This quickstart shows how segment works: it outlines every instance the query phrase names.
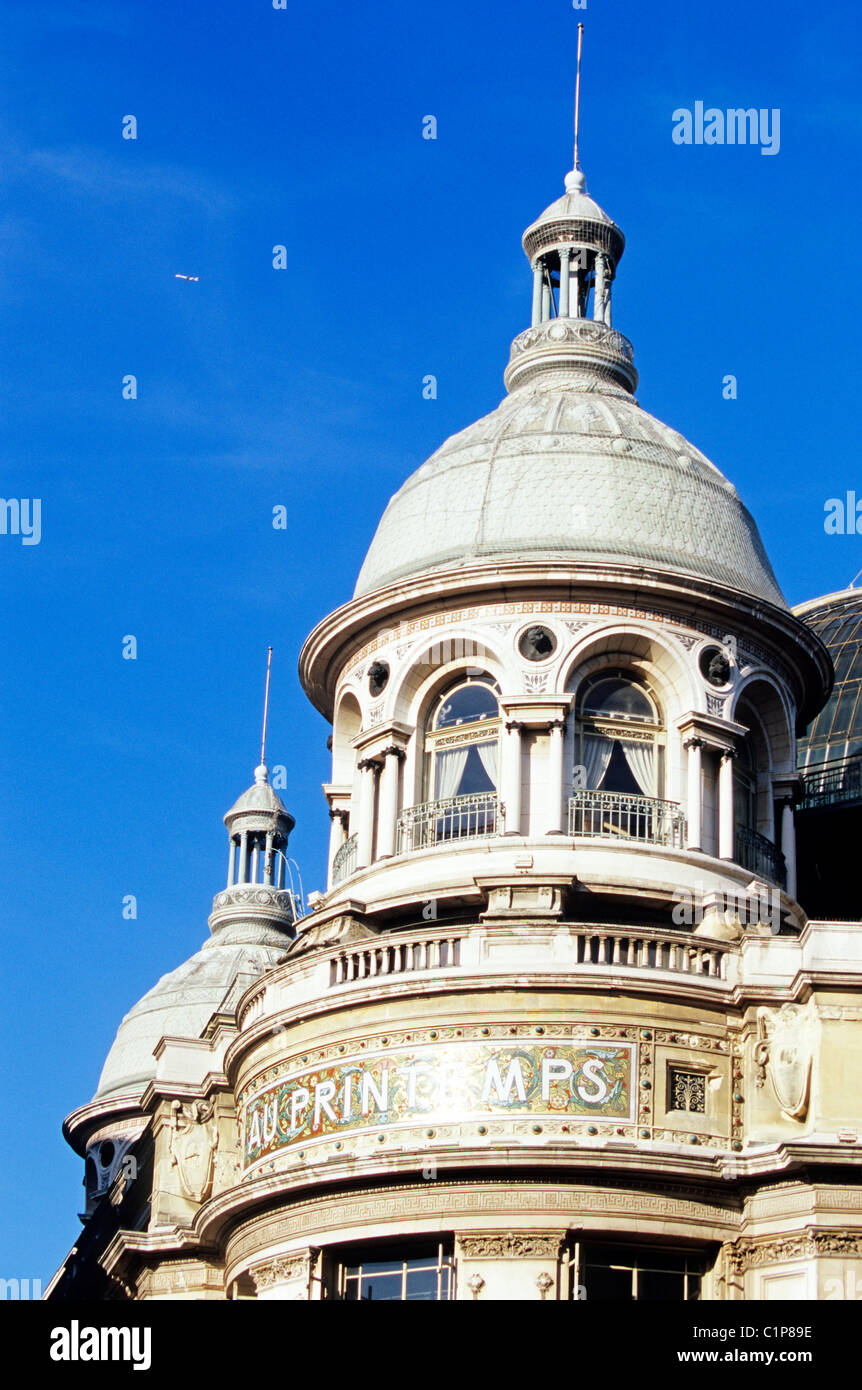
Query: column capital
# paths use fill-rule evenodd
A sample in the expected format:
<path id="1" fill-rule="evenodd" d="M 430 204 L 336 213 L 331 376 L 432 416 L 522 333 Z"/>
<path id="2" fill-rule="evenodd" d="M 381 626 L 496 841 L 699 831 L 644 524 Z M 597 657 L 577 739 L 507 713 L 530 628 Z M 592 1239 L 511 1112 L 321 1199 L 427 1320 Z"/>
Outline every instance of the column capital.
<path id="1" fill-rule="evenodd" d="M 725 746 L 720 751 L 720 755 L 721 761 L 730 761 L 737 757 L 739 750 L 733 746 Z"/>
<path id="2" fill-rule="evenodd" d="M 384 759 L 388 757 L 394 757 L 399 761 L 403 761 L 406 757 L 406 750 L 402 747 L 398 745 L 392 744 L 380 750 L 378 756 Z"/>
<path id="3" fill-rule="evenodd" d="M 703 749 L 706 745 L 706 740 L 698 736 L 694 736 L 684 739 L 683 745 L 687 750 L 691 748 L 698 749 Z"/>
<path id="4" fill-rule="evenodd" d="M 330 807 L 328 815 L 329 814 L 330 821 L 341 820 L 343 824 L 349 818 L 349 811 L 345 808 Z"/>
<path id="5" fill-rule="evenodd" d="M 357 765 L 359 770 L 364 772 L 370 769 L 374 771 L 379 771 L 382 765 L 378 758 L 372 757 L 359 760 Z"/>

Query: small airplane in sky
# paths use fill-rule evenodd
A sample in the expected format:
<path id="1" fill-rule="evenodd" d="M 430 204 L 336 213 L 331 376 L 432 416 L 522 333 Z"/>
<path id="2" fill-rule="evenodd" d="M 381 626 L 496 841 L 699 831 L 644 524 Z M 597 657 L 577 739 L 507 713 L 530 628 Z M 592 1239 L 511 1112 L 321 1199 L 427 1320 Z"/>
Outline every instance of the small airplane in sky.
<path id="1" fill-rule="evenodd" d="M 199 282 L 200 277 L 196 275 L 188 275 L 177 273 L 174 278 L 180 279 L 189 282 Z"/>

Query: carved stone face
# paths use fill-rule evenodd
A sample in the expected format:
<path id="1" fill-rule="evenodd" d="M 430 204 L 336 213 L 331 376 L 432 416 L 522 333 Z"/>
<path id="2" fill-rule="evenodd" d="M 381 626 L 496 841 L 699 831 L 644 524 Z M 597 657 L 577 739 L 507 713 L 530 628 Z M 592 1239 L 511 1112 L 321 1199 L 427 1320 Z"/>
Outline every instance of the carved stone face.
<path id="1" fill-rule="evenodd" d="M 554 635 L 546 627 L 536 625 L 528 628 L 521 638 L 519 644 L 519 650 L 527 660 L 538 661 L 544 660 L 553 654 L 557 644 Z"/>
<path id="2" fill-rule="evenodd" d="M 390 669 L 387 663 L 378 660 L 370 666 L 368 673 L 368 684 L 370 695 L 376 696 L 382 693 L 389 681 Z"/>
<path id="3" fill-rule="evenodd" d="M 701 654 L 700 665 L 702 673 L 709 684 L 715 687 L 720 687 L 726 685 L 730 678 L 730 663 L 724 652 L 716 648 L 709 648 Z"/>

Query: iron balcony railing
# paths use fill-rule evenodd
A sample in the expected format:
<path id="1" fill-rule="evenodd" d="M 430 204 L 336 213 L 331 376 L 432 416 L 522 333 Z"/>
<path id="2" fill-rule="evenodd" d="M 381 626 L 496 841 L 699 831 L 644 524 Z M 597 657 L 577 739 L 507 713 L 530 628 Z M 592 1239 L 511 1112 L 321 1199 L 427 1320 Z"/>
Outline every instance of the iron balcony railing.
<path id="1" fill-rule="evenodd" d="M 799 809 L 810 809 L 862 800 L 862 760 L 858 759 L 851 761 L 843 761 L 839 764 L 825 765 L 818 769 L 806 771 L 803 778 L 804 791 Z"/>
<path id="2" fill-rule="evenodd" d="M 617 840 L 632 840 L 683 849 L 686 841 L 686 821 L 679 805 L 673 802 L 637 795 L 602 791 L 580 790 L 569 799 L 568 822 L 568 834 L 574 837 L 590 837 Z"/>
<path id="3" fill-rule="evenodd" d="M 354 834 L 342 844 L 336 853 L 333 861 L 332 878 L 333 885 L 340 883 L 354 872 L 356 865 L 358 835 Z"/>
<path id="4" fill-rule="evenodd" d="M 786 882 L 786 869 L 784 856 L 780 849 L 763 835 L 747 827 L 736 827 L 734 861 L 758 876 L 767 878 L 783 887 Z"/>
<path id="5" fill-rule="evenodd" d="M 463 839 L 493 836 L 498 833 L 500 818 L 499 800 L 495 792 L 464 795 L 420 804 L 406 809 L 399 818 L 397 850 L 398 854 Z"/>

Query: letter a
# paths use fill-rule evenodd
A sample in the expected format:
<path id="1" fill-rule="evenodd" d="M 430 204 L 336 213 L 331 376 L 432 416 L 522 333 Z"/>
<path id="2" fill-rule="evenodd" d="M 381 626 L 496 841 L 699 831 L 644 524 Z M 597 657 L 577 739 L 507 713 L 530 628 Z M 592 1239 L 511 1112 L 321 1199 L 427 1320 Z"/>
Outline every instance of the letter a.
<path id="1" fill-rule="evenodd" d="M 285 245 L 281 244 L 277 244 L 272 247 L 273 255 L 273 268 L 278 269 L 287 269 L 287 250 Z"/>
<path id="2" fill-rule="evenodd" d="M 827 513 L 831 512 L 824 521 L 824 529 L 827 534 L 844 534 L 844 506 L 841 499 L 833 498 L 827 500 L 823 507 Z"/>
<path id="3" fill-rule="evenodd" d="M 128 140 L 137 140 L 137 121 L 135 115 L 127 115 L 122 118 L 122 138 Z"/>
<path id="4" fill-rule="evenodd" d="M 672 113 L 672 119 L 674 126 L 672 133 L 672 140 L 679 145 L 691 145 L 693 133 L 692 126 L 692 116 L 690 111 L 684 108 L 679 108 Z"/>

